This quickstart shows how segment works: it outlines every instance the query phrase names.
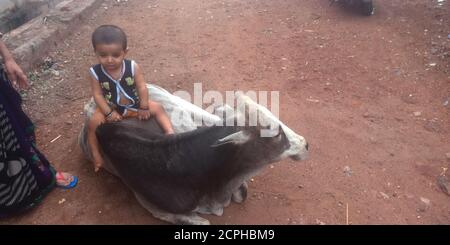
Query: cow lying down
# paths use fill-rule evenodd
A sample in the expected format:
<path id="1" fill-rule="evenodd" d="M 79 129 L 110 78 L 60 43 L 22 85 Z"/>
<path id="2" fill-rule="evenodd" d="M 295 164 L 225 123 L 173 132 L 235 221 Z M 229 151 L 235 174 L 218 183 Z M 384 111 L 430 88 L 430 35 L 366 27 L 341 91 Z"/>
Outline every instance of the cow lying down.
<path id="1" fill-rule="evenodd" d="M 222 126 L 196 127 L 192 118 L 185 118 L 182 125 L 174 123 L 175 135 L 165 136 L 155 120 L 143 121 L 130 119 L 115 123 L 107 123 L 100 126 L 96 132 L 105 160 L 105 169 L 117 176 L 132 190 L 140 203 L 157 218 L 176 224 L 210 224 L 207 220 L 197 214 L 207 214 L 222 215 L 224 208 L 232 201 L 240 203 L 245 200 L 247 193 L 247 180 L 258 173 L 263 167 L 288 157 L 297 160 L 305 159 L 307 154 L 307 144 L 304 138 L 296 134 L 283 124 L 266 109 L 242 94 L 239 99 L 245 102 L 246 107 L 237 113 L 232 120 L 257 112 L 259 117 L 278 126 L 271 137 L 260 137 L 261 126 Z M 203 122 L 216 122 L 223 119 L 207 112 L 181 99 L 154 85 L 148 85 L 150 98 L 161 103 L 170 116 L 176 109 L 203 116 Z M 90 159 L 91 155 L 86 138 L 86 129 L 84 125 L 79 138 L 79 143 L 85 155 Z M 85 108 L 88 117 L 92 115 L 96 105 L 91 101 Z M 227 107 L 217 108 L 225 111 Z"/>

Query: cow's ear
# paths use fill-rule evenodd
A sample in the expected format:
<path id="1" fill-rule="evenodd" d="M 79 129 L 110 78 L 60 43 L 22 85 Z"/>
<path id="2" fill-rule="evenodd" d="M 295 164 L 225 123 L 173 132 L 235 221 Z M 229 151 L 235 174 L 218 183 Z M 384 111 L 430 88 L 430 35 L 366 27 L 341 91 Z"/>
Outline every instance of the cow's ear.
<path id="1" fill-rule="evenodd" d="M 230 144 L 241 145 L 245 143 L 249 140 L 250 140 L 250 135 L 247 133 L 243 131 L 239 131 L 239 132 L 234 133 L 227 136 L 223 138 L 216 141 L 211 147 L 217 147 L 226 144 Z"/>

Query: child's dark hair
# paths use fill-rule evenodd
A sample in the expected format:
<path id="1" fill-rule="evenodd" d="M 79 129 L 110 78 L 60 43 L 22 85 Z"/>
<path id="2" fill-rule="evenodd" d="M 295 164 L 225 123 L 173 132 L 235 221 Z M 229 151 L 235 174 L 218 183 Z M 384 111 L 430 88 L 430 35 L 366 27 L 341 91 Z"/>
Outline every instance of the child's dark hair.
<path id="1" fill-rule="evenodd" d="M 101 25 L 93 32 L 92 37 L 92 43 L 94 50 L 96 49 L 96 45 L 103 44 L 118 44 L 122 45 L 124 51 L 125 50 L 127 49 L 127 38 L 125 33 L 120 27 L 113 25 Z"/>

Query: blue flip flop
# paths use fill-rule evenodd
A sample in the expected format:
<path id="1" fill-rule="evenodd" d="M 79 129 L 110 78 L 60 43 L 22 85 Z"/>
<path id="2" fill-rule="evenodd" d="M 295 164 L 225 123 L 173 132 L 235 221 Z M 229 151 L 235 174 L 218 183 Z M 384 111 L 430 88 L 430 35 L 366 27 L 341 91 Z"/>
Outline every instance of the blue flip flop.
<path id="1" fill-rule="evenodd" d="M 78 181 L 78 177 L 77 176 L 73 176 L 72 175 L 73 179 L 69 185 L 63 186 L 57 184 L 55 185 L 59 188 L 66 189 L 71 189 L 75 187 L 77 185 Z M 60 179 L 62 178 L 58 176 L 63 176 L 58 172 L 55 177 L 57 178 L 55 179 Z"/>

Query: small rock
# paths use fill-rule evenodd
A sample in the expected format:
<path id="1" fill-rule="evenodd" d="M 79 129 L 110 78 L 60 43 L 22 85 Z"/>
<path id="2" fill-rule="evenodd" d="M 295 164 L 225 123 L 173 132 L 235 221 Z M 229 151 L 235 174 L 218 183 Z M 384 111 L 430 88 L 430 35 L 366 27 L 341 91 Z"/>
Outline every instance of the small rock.
<path id="1" fill-rule="evenodd" d="M 305 188 L 303 187 L 305 186 L 301 185 L 296 186 L 300 189 Z"/>
<path id="2" fill-rule="evenodd" d="M 320 101 L 321 100 L 313 99 L 308 98 L 307 100 L 306 98 L 307 101 L 315 103 L 319 103 Z"/>
<path id="3" fill-rule="evenodd" d="M 442 175 L 437 178 L 437 181 L 438 185 L 442 191 L 446 194 L 450 196 L 450 181 L 448 176 Z"/>
<path id="4" fill-rule="evenodd" d="M 414 198 L 414 195 L 409 194 L 405 194 L 405 197 L 408 199 L 410 199 Z"/>
<path id="5" fill-rule="evenodd" d="M 317 225 L 326 225 L 326 223 L 318 219 L 316 219 L 315 222 Z"/>
<path id="6" fill-rule="evenodd" d="M 428 210 L 431 203 L 432 202 L 428 199 L 423 197 L 420 197 L 421 202 L 419 206 L 418 211 L 423 212 L 427 211 Z"/>
<path id="7" fill-rule="evenodd" d="M 387 194 L 383 192 L 379 192 L 381 196 L 385 199 L 389 199 L 390 198 L 388 194 L 387 196 Z"/>
<path id="8" fill-rule="evenodd" d="M 67 199 L 63 198 L 59 201 L 58 200 L 58 204 L 61 204 L 65 202 L 66 200 Z"/>
<path id="9" fill-rule="evenodd" d="M 450 152 L 445 154 L 447 155 L 446 156 L 447 160 L 450 160 Z"/>
<path id="10" fill-rule="evenodd" d="M 352 175 L 352 171 L 349 166 L 345 166 L 343 170 L 343 171 L 347 176 L 351 176 Z"/>
<path id="11" fill-rule="evenodd" d="M 52 68 L 51 72 L 53 75 L 59 77 L 60 76 L 60 72 L 56 70 L 53 70 Z"/>
<path id="12" fill-rule="evenodd" d="M 272 165 L 270 165 L 270 168 L 273 169 L 275 167 Z"/>
<path id="13" fill-rule="evenodd" d="M 420 197 L 420 200 L 427 205 L 430 205 L 431 201 L 429 199 L 422 197 Z"/>
<path id="14" fill-rule="evenodd" d="M 74 123 L 71 121 L 66 121 L 65 123 L 69 125 L 72 125 Z"/>
<path id="15" fill-rule="evenodd" d="M 415 114 L 413 115 L 417 117 L 421 116 L 421 112 L 419 111 L 417 111 L 412 114 Z"/>
<path id="16" fill-rule="evenodd" d="M 437 121 L 433 120 L 429 120 L 424 126 L 425 129 L 430 132 L 440 133 L 442 130 L 442 129 Z"/>

